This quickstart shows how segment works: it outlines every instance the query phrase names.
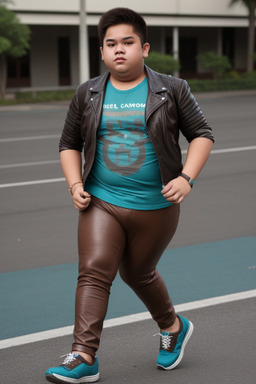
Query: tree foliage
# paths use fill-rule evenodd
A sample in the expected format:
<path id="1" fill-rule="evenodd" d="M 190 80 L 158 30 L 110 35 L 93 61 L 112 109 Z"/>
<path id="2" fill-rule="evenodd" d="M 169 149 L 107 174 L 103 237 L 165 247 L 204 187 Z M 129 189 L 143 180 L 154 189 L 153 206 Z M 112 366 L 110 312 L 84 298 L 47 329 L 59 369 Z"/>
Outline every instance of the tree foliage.
<path id="1" fill-rule="evenodd" d="M 145 60 L 145 64 L 149 66 L 152 69 L 158 72 L 163 73 L 170 75 L 173 75 L 174 72 L 179 70 L 180 66 L 179 61 L 173 58 L 173 56 L 159 53 L 157 52 L 151 51 L 153 52 L 150 52 L 148 57 Z"/>
<path id="2" fill-rule="evenodd" d="M 21 57 L 26 53 L 29 48 L 30 30 L 28 26 L 21 23 L 16 15 L 12 12 L 3 6 L 0 6 L 0 54 L 5 53 L 11 56 L 16 57 Z"/>
<path id="3" fill-rule="evenodd" d="M 26 25 L 22 24 L 16 15 L 11 11 L 1 4 L 4 0 L 1 0 L 0 7 L 0 92 L 2 97 L 4 97 L 6 82 L 7 60 L 7 56 L 15 57 L 16 58 L 21 57 L 26 54 L 27 50 L 29 49 L 30 33 L 30 28 Z"/>
<path id="4" fill-rule="evenodd" d="M 216 54 L 215 52 L 207 52 L 197 56 L 198 61 L 202 64 L 201 65 L 208 69 L 213 73 L 213 77 L 216 79 L 221 78 L 224 74 L 225 72 L 231 68 L 231 65 L 228 58 L 225 56 Z"/>

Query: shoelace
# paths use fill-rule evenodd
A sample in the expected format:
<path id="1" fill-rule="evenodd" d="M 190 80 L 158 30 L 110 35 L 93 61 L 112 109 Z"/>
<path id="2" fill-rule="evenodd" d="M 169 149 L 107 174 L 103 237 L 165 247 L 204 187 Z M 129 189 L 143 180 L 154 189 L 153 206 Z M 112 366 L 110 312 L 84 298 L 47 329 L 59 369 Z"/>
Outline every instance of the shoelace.
<path id="1" fill-rule="evenodd" d="M 75 359 L 77 355 L 73 353 L 69 353 L 69 354 L 62 355 L 61 357 L 65 357 L 63 364 L 67 364 L 75 360 Z"/>
<path id="2" fill-rule="evenodd" d="M 158 334 L 161 338 L 161 344 L 163 349 L 167 349 L 170 348 L 171 342 L 173 336 L 171 335 L 164 335 L 160 333 L 158 333 L 152 336 L 158 336 Z"/>

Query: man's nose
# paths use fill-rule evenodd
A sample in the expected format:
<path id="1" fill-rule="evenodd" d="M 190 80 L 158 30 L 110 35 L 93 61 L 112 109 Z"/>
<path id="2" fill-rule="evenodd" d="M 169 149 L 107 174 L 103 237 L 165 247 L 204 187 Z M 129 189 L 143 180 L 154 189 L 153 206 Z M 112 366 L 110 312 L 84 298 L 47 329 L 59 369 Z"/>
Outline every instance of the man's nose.
<path id="1" fill-rule="evenodd" d="M 125 49 L 124 50 L 124 45 L 122 44 L 118 44 L 117 43 L 115 52 L 118 53 L 124 53 Z"/>

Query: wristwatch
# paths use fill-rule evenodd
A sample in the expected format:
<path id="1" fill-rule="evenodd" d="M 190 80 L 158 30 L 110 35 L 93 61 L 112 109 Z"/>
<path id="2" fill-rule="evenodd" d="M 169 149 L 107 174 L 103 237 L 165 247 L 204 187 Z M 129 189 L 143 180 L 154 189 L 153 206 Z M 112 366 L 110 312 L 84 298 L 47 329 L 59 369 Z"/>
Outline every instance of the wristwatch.
<path id="1" fill-rule="evenodd" d="M 179 175 L 188 181 L 189 184 L 191 188 L 192 188 L 195 182 L 194 180 L 184 173 L 182 171 Z"/>

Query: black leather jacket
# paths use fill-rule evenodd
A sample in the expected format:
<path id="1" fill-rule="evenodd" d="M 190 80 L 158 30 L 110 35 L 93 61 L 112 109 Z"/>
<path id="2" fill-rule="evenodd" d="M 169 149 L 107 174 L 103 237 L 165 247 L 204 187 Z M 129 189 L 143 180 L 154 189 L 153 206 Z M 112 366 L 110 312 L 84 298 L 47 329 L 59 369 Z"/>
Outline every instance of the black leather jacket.
<path id="1" fill-rule="evenodd" d="M 181 150 L 178 144 L 180 130 L 189 142 L 198 137 L 203 137 L 208 138 L 214 141 L 211 129 L 190 90 L 187 81 L 170 76 L 158 73 L 145 66 L 145 69 L 149 87 L 145 113 L 146 126 L 150 140 L 152 141 L 159 163 L 162 181 L 164 185 L 177 176 L 182 169 Z M 84 148 L 84 165 L 83 180 L 84 182 L 93 165 L 96 147 L 96 137 L 97 129 L 100 123 L 103 105 L 105 89 L 109 76 L 109 71 L 104 74 L 90 80 L 79 86 L 70 104 L 60 142 L 59 146 L 59 150 L 74 149 L 80 151 Z"/>

